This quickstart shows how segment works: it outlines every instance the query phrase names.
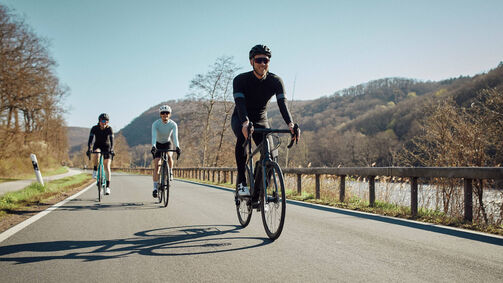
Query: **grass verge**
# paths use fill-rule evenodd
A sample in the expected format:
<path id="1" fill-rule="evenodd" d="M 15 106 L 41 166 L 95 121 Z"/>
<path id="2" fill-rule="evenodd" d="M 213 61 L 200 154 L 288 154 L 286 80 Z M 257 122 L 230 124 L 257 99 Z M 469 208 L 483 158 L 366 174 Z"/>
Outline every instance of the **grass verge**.
<path id="1" fill-rule="evenodd" d="M 8 177 L 1 177 L 0 179 L 0 183 L 12 181 L 15 181 L 27 179 L 31 179 L 36 178 L 35 173 L 32 173 L 28 174 L 24 174 Z M 44 177 L 62 174 L 66 173 L 69 171 L 68 167 L 64 166 L 62 166 L 57 168 L 48 170 L 47 172 L 42 172 L 42 176 Z"/>
<path id="2" fill-rule="evenodd" d="M 89 174 L 84 173 L 48 182 L 43 186 L 38 183 L 33 183 L 27 187 L 21 190 L 13 192 L 8 192 L 0 197 L 0 232 L 5 230 L 44 209 L 70 196 L 84 188 L 94 181 Z"/>

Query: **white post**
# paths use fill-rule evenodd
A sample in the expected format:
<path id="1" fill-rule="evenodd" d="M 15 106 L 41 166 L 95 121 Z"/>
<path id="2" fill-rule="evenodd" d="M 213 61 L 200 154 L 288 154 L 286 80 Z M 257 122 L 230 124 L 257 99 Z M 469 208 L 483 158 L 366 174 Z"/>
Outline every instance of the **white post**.
<path id="1" fill-rule="evenodd" d="M 41 173 L 38 167 L 38 164 L 37 159 L 35 154 L 32 154 L 30 155 L 34 169 L 38 182 L 44 186 L 44 184 Z"/>

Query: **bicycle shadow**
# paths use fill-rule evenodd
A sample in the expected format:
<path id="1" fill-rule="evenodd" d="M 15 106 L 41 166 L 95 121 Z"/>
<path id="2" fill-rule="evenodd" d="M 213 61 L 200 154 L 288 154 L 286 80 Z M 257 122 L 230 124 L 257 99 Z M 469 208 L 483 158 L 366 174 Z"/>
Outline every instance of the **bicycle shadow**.
<path id="1" fill-rule="evenodd" d="M 157 209 L 164 206 L 155 201 L 149 202 L 97 202 L 91 205 L 87 203 L 81 204 L 83 205 L 77 203 L 84 201 L 85 202 L 90 200 L 84 199 L 74 199 L 69 202 L 72 205 L 65 205 L 57 208 L 57 210 L 64 211 L 73 211 L 96 210 L 109 210 L 113 211 L 132 210 L 142 210 Z"/>
<path id="2" fill-rule="evenodd" d="M 193 225 L 189 226 L 171 227 L 141 231 L 134 234 L 135 237 L 122 239 L 83 241 L 59 241 L 30 243 L 5 246 L 0 246 L 0 261 L 13 262 L 20 264 L 39 262 L 62 259 L 72 259 L 81 260 L 86 262 L 126 257 L 135 254 L 146 256 L 179 256 L 196 255 L 238 251 L 255 248 L 269 244 L 273 242 L 269 238 L 247 237 L 241 237 L 233 236 L 243 227 L 234 225 Z M 29 256 L 15 256 L 25 253 L 33 253 Z M 60 253 L 67 250 L 66 254 Z"/>

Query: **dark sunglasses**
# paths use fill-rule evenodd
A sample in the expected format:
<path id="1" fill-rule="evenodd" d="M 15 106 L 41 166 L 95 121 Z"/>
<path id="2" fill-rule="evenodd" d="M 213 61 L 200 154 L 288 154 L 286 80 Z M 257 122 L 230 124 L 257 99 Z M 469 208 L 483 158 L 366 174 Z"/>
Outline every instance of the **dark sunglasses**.
<path id="1" fill-rule="evenodd" d="M 255 57 L 254 62 L 258 64 L 264 63 L 265 64 L 269 63 L 270 59 L 266 57 L 258 57 L 260 58 L 256 58 Z"/>
<path id="2" fill-rule="evenodd" d="M 163 115 L 167 115 L 171 113 L 170 112 L 164 111 L 159 114 Z"/>
<path id="3" fill-rule="evenodd" d="M 101 120 L 102 123 L 107 123 L 109 121 L 107 120 Z"/>

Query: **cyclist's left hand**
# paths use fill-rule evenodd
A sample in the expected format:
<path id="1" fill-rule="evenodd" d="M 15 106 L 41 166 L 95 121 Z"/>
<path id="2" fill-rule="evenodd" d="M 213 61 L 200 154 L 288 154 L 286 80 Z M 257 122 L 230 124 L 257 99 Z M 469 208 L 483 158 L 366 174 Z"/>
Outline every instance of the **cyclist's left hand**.
<path id="1" fill-rule="evenodd" d="M 290 130 L 293 136 L 292 139 L 294 139 L 296 143 L 297 142 L 300 140 L 300 131 L 299 125 L 292 122 L 288 124 Z"/>
<path id="2" fill-rule="evenodd" d="M 181 154 L 181 149 L 178 147 L 176 147 L 177 159 L 178 159 Z"/>

